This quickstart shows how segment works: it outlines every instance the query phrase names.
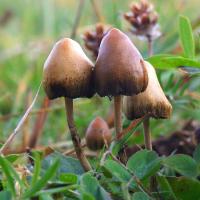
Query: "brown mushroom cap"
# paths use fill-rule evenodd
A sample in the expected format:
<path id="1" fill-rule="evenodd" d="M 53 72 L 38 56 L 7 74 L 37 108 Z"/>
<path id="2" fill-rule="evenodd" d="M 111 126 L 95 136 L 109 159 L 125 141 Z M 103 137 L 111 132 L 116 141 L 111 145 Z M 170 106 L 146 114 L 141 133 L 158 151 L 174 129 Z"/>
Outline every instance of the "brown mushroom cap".
<path id="1" fill-rule="evenodd" d="M 124 97 L 124 102 L 123 106 L 124 108 L 124 112 L 126 116 L 129 120 L 133 120 L 134 119 L 139 118 L 147 114 L 152 117 L 157 118 L 169 118 L 172 112 L 172 107 L 170 103 L 166 97 L 161 87 L 157 78 L 156 72 L 154 68 L 150 63 L 146 62 L 145 63 L 149 79 L 148 85 L 145 91 L 137 95 L 129 96 Z"/>
<path id="2" fill-rule="evenodd" d="M 97 150 L 102 149 L 105 143 L 108 145 L 111 143 L 112 135 L 111 131 L 110 131 L 108 126 L 106 122 L 100 117 L 98 117 L 94 119 L 89 125 L 86 132 L 86 143 L 89 149 L 90 148 L 92 150 Z"/>
<path id="3" fill-rule="evenodd" d="M 92 80 L 93 66 L 92 62 L 88 58 L 83 51 L 81 47 L 77 42 L 69 38 L 65 38 L 60 40 L 55 44 L 46 61 L 44 65 L 43 78 L 43 85 L 46 93 L 50 100 L 62 96 L 70 98 L 89 97 L 93 96 L 94 92 Z"/>
<path id="4" fill-rule="evenodd" d="M 130 95 L 137 94 L 145 90 L 147 86 L 148 81 L 148 77 L 145 69 L 142 63 L 143 59 L 141 55 L 137 49 L 126 35 L 117 29 L 113 28 L 105 35 L 101 43 L 100 47 L 99 52 L 95 66 L 94 73 L 95 86 L 97 93 L 101 96 L 105 96 Z"/>

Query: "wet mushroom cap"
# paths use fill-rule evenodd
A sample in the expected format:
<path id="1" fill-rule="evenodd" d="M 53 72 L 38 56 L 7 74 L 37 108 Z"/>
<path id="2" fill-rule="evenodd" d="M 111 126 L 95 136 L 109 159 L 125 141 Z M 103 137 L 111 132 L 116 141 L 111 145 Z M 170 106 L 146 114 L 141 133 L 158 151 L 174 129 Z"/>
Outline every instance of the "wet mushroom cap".
<path id="1" fill-rule="evenodd" d="M 172 107 L 170 103 L 166 97 L 161 87 L 157 78 L 156 72 L 153 66 L 149 63 L 145 61 L 145 65 L 148 73 L 149 80 L 148 85 L 145 91 L 137 95 L 129 96 L 124 97 L 123 109 L 126 116 L 129 120 L 133 120 L 134 119 L 139 118 L 147 114 L 152 117 L 155 118 L 169 118 L 172 112 Z"/>
<path id="2" fill-rule="evenodd" d="M 65 38 L 60 40 L 55 44 L 46 61 L 45 61 L 43 73 L 43 86 L 46 93 L 49 99 L 53 99 L 62 96 L 70 98 L 86 97 L 90 97 L 94 95 L 93 82 L 93 64 L 85 54 L 80 46 L 77 42 L 69 38 Z"/>
<path id="3" fill-rule="evenodd" d="M 105 96 L 130 95 L 137 94 L 145 90 L 148 82 L 148 78 L 145 67 L 142 65 L 143 59 L 141 55 L 137 49 L 130 40 L 124 33 L 117 29 L 113 28 L 105 35 L 100 45 L 99 52 L 95 66 L 94 73 L 95 88 L 97 92 L 100 96 Z"/>
<path id="4" fill-rule="evenodd" d="M 107 145 L 110 145 L 112 137 L 112 134 L 107 124 L 101 117 L 97 117 L 90 123 L 86 131 L 86 143 L 89 149 L 93 150 L 97 150 L 102 149 L 105 143 L 107 143 Z"/>

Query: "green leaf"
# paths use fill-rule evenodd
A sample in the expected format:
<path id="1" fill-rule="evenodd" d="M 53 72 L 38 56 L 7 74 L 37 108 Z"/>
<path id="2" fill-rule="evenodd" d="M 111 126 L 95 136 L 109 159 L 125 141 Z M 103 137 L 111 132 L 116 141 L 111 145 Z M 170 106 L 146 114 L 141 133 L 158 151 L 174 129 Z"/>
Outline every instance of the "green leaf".
<path id="1" fill-rule="evenodd" d="M 167 54 L 159 54 L 154 56 L 153 56 L 147 59 L 147 61 L 151 63 L 153 66 L 159 69 L 173 69 L 179 67 L 185 66 L 189 67 L 200 68 L 200 62 L 196 61 L 192 59 L 186 58 L 179 56 L 175 56 Z"/>
<path id="2" fill-rule="evenodd" d="M 72 185 L 71 187 L 69 186 L 64 186 L 62 187 L 56 187 L 51 189 L 41 190 L 35 194 L 33 195 L 36 196 L 41 196 L 42 194 L 46 194 L 50 195 L 58 193 L 56 194 L 60 194 L 70 189 L 72 189 Z"/>
<path id="3" fill-rule="evenodd" d="M 160 190 L 159 192 L 161 196 L 164 200 L 177 200 L 177 199 L 168 181 L 166 177 L 162 176 L 156 176 L 157 181 L 159 185 Z"/>
<path id="4" fill-rule="evenodd" d="M 193 157 L 196 161 L 199 166 L 200 164 L 200 143 L 196 148 L 193 154 Z"/>
<path id="5" fill-rule="evenodd" d="M 34 169 L 32 178 L 31 182 L 31 186 L 33 186 L 35 184 L 39 177 L 41 168 L 41 153 L 37 151 L 33 151 L 35 152 L 31 152 L 33 153 L 34 161 Z"/>
<path id="6" fill-rule="evenodd" d="M 181 41 L 184 51 L 184 53 L 185 57 L 193 59 L 195 58 L 195 44 L 193 35 L 192 31 L 192 27 L 190 22 L 188 18 L 184 16 L 180 16 L 179 19 L 179 32 Z"/>
<path id="7" fill-rule="evenodd" d="M 19 176 L 15 170 L 12 166 L 10 162 L 5 158 L 1 156 L 0 157 L 0 164 L 4 173 L 5 173 L 7 179 L 8 185 L 8 187 L 11 191 L 14 196 L 16 196 L 15 185 L 14 179 L 12 178 L 15 178 L 19 183 L 22 189 L 24 185 L 22 181 L 19 177 Z"/>
<path id="8" fill-rule="evenodd" d="M 196 180 L 185 177 L 170 177 L 168 178 L 167 178 L 170 185 L 173 190 L 173 191 L 176 196 L 178 200 L 200 200 L 200 182 Z"/>
<path id="9" fill-rule="evenodd" d="M 93 197 L 95 197 L 96 200 L 111 200 L 110 196 L 109 195 L 99 183 L 96 178 L 89 174 L 90 173 L 86 173 L 81 177 L 80 186 L 80 190 L 83 195 L 89 194 L 90 197 L 91 195 L 90 200 Z M 81 198 L 84 199 L 84 197 Z"/>
<path id="10" fill-rule="evenodd" d="M 1 191 L 0 194 L 0 199 L 3 200 L 12 200 L 12 195 L 10 191 Z"/>
<path id="11" fill-rule="evenodd" d="M 140 179 L 144 179 L 154 174 L 159 170 L 160 166 L 161 159 L 159 159 L 158 155 L 153 151 L 146 150 L 142 150 L 135 153 L 135 154 L 130 157 L 127 163 L 127 165 L 128 169 L 132 171 L 134 175 L 138 177 Z"/>
<path id="12" fill-rule="evenodd" d="M 29 198 L 35 195 L 35 193 L 42 189 L 42 188 L 46 186 L 47 182 L 54 176 L 59 166 L 59 160 L 56 160 L 46 171 L 46 172 L 41 179 L 36 182 L 33 186 L 23 194 L 22 199 L 23 199 Z"/>
<path id="13" fill-rule="evenodd" d="M 189 177 L 196 177 L 198 174 L 197 165 L 196 161 L 189 156 L 181 154 L 177 154 L 177 155 L 170 156 L 164 159 L 163 162 L 164 160 L 163 164 L 168 167 L 174 170 L 182 175 Z"/>
<path id="14" fill-rule="evenodd" d="M 65 173 L 70 173 L 78 175 L 80 175 L 84 173 L 84 171 L 79 161 L 79 160 L 76 159 L 68 156 L 64 156 L 64 155 L 58 152 L 55 152 L 49 155 L 44 159 L 43 158 L 42 165 L 42 172 L 45 173 L 46 169 L 47 169 L 52 165 L 52 161 L 56 160 L 54 159 L 58 159 L 60 160 L 60 164 L 58 169 L 57 171 L 56 178 L 59 178 L 60 174 Z"/>
<path id="15" fill-rule="evenodd" d="M 11 154 L 4 157 L 11 163 L 15 162 L 20 156 L 19 154 Z"/>
<path id="16" fill-rule="evenodd" d="M 135 192 L 132 197 L 132 200 L 150 200 L 150 199 L 147 194 L 146 194 L 142 192 Z"/>
<path id="17" fill-rule="evenodd" d="M 78 180 L 78 179 L 77 175 L 68 173 L 64 173 L 60 174 L 60 178 L 59 176 L 60 181 L 64 182 L 68 184 L 76 184 Z"/>
<path id="18" fill-rule="evenodd" d="M 136 125 L 131 131 L 124 135 L 124 137 L 116 142 L 113 147 L 112 150 L 113 155 L 117 155 L 118 153 L 122 148 L 125 143 L 126 145 L 126 143 L 134 133 L 135 131 L 139 126 L 142 122 L 141 120 L 140 122 L 136 124 Z"/>
<path id="19" fill-rule="evenodd" d="M 39 200 L 53 200 L 53 199 L 50 195 L 46 194 L 42 194 L 38 197 L 40 197 Z"/>
<path id="20" fill-rule="evenodd" d="M 132 176 L 131 175 L 122 165 L 115 161 L 111 160 L 107 160 L 104 164 L 104 167 L 113 174 L 116 178 L 122 182 L 128 182 L 131 178 Z"/>

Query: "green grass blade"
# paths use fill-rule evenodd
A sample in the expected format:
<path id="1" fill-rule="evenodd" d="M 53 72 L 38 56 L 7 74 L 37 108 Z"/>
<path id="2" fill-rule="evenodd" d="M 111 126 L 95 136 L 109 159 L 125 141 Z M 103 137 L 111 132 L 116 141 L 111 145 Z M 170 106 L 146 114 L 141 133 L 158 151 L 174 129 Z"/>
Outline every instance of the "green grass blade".
<path id="1" fill-rule="evenodd" d="M 56 160 L 52 165 L 46 172 L 43 177 L 39 180 L 32 186 L 31 187 L 31 188 L 24 193 L 21 199 L 24 199 L 29 198 L 35 195 L 35 193 L 42 189 L 42 188 L 46 186 L 47 182 L 54 176 L 59 166 L 59 160 Z"/>
<path id="2" fill-rule="evenodd" d="M 6 161 L 6 159 L 1 156 L 0 157 L 0 164 L 2 168 L 2 170 L 4 173 L 7 179 L 8 187 L 8 188 L 11 192 L 14 197 L 16 196 L 16 193 L 14 180 L 11 174 L 11 170 L 10 172 L 8 165 Z"/>
<path id="3" fill-rule="evenodd" d="M 32 178 L 31 182 L 31 186 L 33 186 L 36 182 L 39 177 L 40 173 L 41 165 L 41 156 L 40 152 L 35 152 L 37 151 L 33 152 L 34 160 L 34 169 Z"/>
<path id="4" fill-rule="evenodd" d="M 184 16 L 180 16 L 179 19 L 179 32 L 181 41 L 184 51 L 184 53 L 185 57 L 193 59 L 195 58 L 195 44 L 193 35 L 192 31 L 192 27 L 190 22 L 188 18 Z"/>

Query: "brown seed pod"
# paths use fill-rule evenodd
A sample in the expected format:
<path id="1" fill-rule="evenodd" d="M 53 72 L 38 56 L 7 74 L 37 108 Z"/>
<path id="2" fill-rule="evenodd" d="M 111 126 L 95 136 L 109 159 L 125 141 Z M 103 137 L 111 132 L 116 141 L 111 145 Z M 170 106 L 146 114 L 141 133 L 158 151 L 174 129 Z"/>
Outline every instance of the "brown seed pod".
<path id="1" fill-rule="evenodd" d="M 161 35 L 159 28 L 157 21 L 158 21 L 158 16 L 157 12 L 155 12 L 153 4 L 150 3 L 146 0 L 142 0 L 138 3 L 133 3 L 130 8 L 130 12 L 128 12 L 124 14 L 124 18 L 131 24 L 131 32 L 136 35 L 141 36 L 145 36 L 146 38 L 155 39 Z"/>
<path id="2" fill-rule="evenodd" d="M 86 48 L 87 49 L 91 52 L 94 59 L 95 61 L 98 55 L 100 44 L 103 38 L 106 34 L 108 30 L 108 29 L 109 28 L 104 25 L 100 23 L 98 23 L 95 28 L 95 30 L 86 31 L 83 35 L 84 44 Z"/>
<path id="3" fill-rule="evenodd" d="M 112 134 L 107 124 L 101 117 L 98 117 L 94 119 L 89 125 L 86 132 L 86 143 L 89 149 L 94 150 L 98 150 L 102 149 L 104 145 L 109 146 L 111 142 L 112 136 Z"/>

